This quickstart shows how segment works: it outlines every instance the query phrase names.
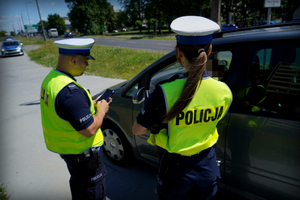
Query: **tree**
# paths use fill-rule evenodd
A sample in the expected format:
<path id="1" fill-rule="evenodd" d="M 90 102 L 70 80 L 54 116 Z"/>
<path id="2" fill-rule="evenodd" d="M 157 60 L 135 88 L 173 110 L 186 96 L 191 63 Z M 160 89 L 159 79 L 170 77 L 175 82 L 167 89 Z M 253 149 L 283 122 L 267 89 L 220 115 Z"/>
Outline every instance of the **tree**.
<path id="1" fill-rule="evenodd" d="M 149 25 L 153 25 L 154 29 L 154 34 L 156 31 L 156 27 L 158 20 L 153 18 L 152 18 L 148 21 Z"/>
<path id="2" fill-rule="evenodd" d="M 49 14 L 48 17 L 48 26 L 45 26 L 47 30 L 51 28 L 57 28 L 58 32 L 59 35 L 65 34 L 64 33 L 66 30 L 66 26 L 64 21 L 63 18 L 62 18 L 57 14 Z"/>
<path id="3" fill-rule="evenodd" d="M 129 19 L 131 25 L 135 25 L 137 20 L 143 22 L 143 21 L 145 17 L 145 11 L 146 5 L 149 0 L 119 0 L 121 1 L 118 1 L 122 3 L 124 8 L 126 12 L 129 17 L 128 19 Z M 140 28 L 141 30 L 141 25 Z"/>
<path id="4" fill-rule="evenodd" d="M 46 21 L 42 20 L 44 28 L 46 29 L 44 30 L 48 30 L 49 25 L 48 21 Z M 42 33 L 42 27 L 41 22 L 42 21 L 38 22 L 37 26 L 38 24 L 38 32 L 41 33 Z"/>
<path id="5" fill-rule="evenodd" d="M 127 27 L 131 26 L 129 19 L 129 18 L 126 11 L 119 11 L 117 14 L 117 26 L 121 28 L 123 27 Z"/>
<path id="6" fill-rule="evenodd" d="M 0 36 L 3 37 L 7 36 L 5 35 L 7 32 L 3 30 L 0 32 Z"/>
<path id="7" fill-rule="evenodd" d="M 15 36 L 15 32 L 13 31 L 11 31 L 10 34 L 11 36 Z"/>
<path id="8" fill-rule="evenodd" d="M 278 17 L 282 17 L 282 20 L 285 21 L 291 21 L 293 19 L 293 15 L 296 10 L 297 9 L 298 9 L 300 5 L 300 1 L 298 0 L 281 0 L 281 7 L 277 8 L 272 8 L 273 13 L 277 15 Z"/>
<path id="9" fill-rule="evenodd" d="M 77 29 L 78 31 L 89 35 L 102 34 L 104 30 L 104 22 L 106 22 L 109 29 L 110 28 L 116 26 L 116 19 L 114 11 L 113 13 L 113 8 L 111 4 L 106 1 L 108 0 L 88 0 L 90 1 L 82 0 L 64 0 L 67 4 L 70 11 L 68 15 L 71 25 L 73 29 Z"/>
<path id="10" fill-rule="evenodd" d="M 141 20 L 136 20 L 135 25 L 136 26 L 138 26 L 140 31 L 140 35 L 141 34 L 142 22 Z"/>

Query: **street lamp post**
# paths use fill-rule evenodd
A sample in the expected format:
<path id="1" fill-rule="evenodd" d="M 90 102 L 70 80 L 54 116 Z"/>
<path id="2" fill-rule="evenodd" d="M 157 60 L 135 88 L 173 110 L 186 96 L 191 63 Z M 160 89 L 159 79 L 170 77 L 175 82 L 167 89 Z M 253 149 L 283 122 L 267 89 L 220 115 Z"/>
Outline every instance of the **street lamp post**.
<path id="1" fill-rule="evenodd" d="M 28 16 L 29 24 L 30 25 L 31 25 L 28 11 L 27 4 L 28 3 L 33 3 L 31 2 L 32 1 L 28 2 L 25 3 Z"/>

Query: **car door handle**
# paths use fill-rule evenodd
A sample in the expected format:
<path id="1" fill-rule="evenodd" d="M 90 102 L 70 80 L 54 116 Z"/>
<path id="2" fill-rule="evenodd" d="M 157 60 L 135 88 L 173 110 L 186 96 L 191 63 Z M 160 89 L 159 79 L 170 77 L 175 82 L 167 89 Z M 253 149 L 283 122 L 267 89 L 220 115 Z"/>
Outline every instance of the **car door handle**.
<path id="1" fill-rule="evenodd" d="M 217 164 L 219 168 L 222 162 L 221 160 L 217 160 Z"/>

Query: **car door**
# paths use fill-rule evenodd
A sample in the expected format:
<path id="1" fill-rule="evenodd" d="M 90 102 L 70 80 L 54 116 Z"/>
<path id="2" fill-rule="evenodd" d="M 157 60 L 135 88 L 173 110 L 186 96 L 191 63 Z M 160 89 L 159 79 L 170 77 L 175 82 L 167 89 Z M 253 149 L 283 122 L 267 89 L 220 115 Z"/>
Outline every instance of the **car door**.
<path id="1" fill-rule="evenodd" d="M 243 58 L 243 63 L 240 67 L 238 78 L 237 86 L 234 92 L 235 99 L 229 122 L 229 127 L 227 133 L 225 155 L 226 189 L 230 192 L 252 199 L 300 199 L 300 150 L 299 146 L 300 140 L 300 80 L 299 76 L 300 72 L 300 45 L 299 41 L 291 40 L 284 41 L 254 42 L 245 46 L 249 51 Z"/>
<path id="2" fill-rule="evenodd" d="M 227 84 L 228 87 L 233 91 L 234 91 L 236 83 L 238 70 L 240 65 L 242 54 L 243 56 L 243 49 L 235 44 L 225 44 L 221 45 L 213 45 L 213 52 L 209 55 L 206 67 L 207 73 L 212 77 Z M 221 119 L 217 126 L 219 137 L 217 144 L 215 146 L 216 155 L 221 174 L 221 178 L 219 181 L 219 187 L 225 190 L 226 186 L 226 172 L 225 167 L 226 159 L 225 154 L 226 156 L 226 144 L 227 132 L 232 109 L 230 108 L 229 110 L 222 120 Z"/>
<path id="3" fill-rule="evenodd" d="M 152 71 L 152 73 L 148 75 L 149 79 L 149 80 L 146 85 L 144 85 L 148 90 L 150 94 L 150 96 L 154 89 L 156 85 L 160 82 L 168 79 L 175 75 L 183 76 L 184 72 L 184 68 L 181 66 L 176 62 L 174 57 L 167 62 L 161 63 L 159 65 L 161 65 L 162 66 L 156 67 L 157 70 Z M 135 140 L 137 149 L 140 157 L 145 160 L 155 165 L 158 163 L 158 156 L 156 153 L 156 146 L 154 146 L 150 145 L 147 141 L 150 135 L 150 132 L 147 132 L 147 133 L 143 135 L 139 135 L 135 136 Z M 134 120 L 144 105 L 144 103 L 142 104 L 134 105 L 133 114 L 133 116 Z M 148 77 L 144 77 L 144 79 L 146 78 Z"/>

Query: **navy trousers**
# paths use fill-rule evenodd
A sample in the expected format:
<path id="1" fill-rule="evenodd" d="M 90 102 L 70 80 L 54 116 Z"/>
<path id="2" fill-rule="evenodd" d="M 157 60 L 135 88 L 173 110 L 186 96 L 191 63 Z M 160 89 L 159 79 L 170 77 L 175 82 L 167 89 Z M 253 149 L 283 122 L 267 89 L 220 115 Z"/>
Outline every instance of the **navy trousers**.
<path id="1" fill-rule="evenodd" d="M 106 170 L 103 159 L 103 155 L 102 148 L 99 148 L 98 155 L 98 168 L 95 170 L 90 169 L 87 162 L 78 163 L 76 155 L 63 155 L 62 157 L 65 161 L 67 165 L 69 172 L 71 176 L 69 182 L 72 196 L 72 200 L 106 200 L 106 187 L 105 180 Z"/>
<path id="2" fill-rule="evenodd" d="M 160 158 L 159 169 L 157 177 L 158 183 L 157 191 L 160 200 L 201 200 L 212 199 L 216 193 L 218 189 L 217 183 L 217 179 L 220 178 L 220 173 L 219 168 L 217 164 L 215 152 L 213 148 L 208 149 L 203 151 L 199 154 L 191 156 L 183 156 L 178 154 L 170 153 L 164 150 Z"/>

